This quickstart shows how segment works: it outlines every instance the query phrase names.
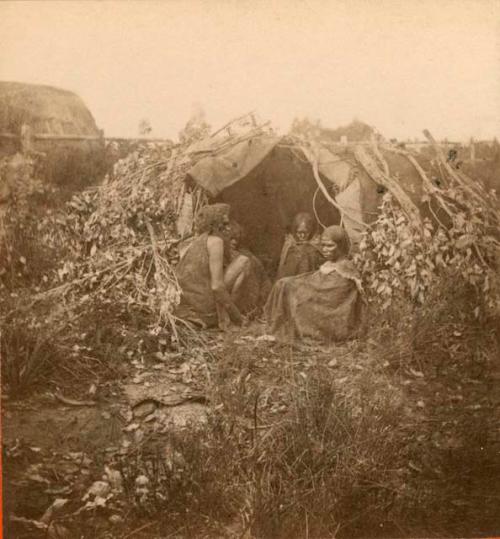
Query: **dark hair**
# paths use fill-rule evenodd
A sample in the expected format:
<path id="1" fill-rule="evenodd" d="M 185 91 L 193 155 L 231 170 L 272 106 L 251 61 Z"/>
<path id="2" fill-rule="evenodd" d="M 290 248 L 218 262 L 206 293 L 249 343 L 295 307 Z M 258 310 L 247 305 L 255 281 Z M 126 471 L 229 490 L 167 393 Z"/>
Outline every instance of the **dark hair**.
<path id="1" fill-rule="evenodd" d="M 228 204 L 220 203 L 205 206 L 200 209 L 196 217 L 196 230 L 198 234 L 205 233 L 211 234 L 221 230 L 223 224 L 224 216 L 229 218 L 230 212 L 230 207 Z"/>
<path id="2" fill-rule="evenodd" d="M 294 234 L 298 228 L 302 224 L 306 224 L 308 228 L 309 228 L 311 232 L 309 237 L 312 237 L 314 235 L 316 228 L 316 223 L 313 217 L 310 213 L 306 212 L 301 212 L 296 214 L 293 220 L 291 230 Z"/>
<path id="3" fill-rule="evenodd" d="M 328 240 L 333 241 L 337 244 L 339 249 L 343 255 L 347 256 L 349 252 L 350 248 L 350 241 L 347 233 L 343 227 L 336 225 L 332 226 L 328 227 L 322 232 L 321 238 L 323 242 L 326 238 Z"/>

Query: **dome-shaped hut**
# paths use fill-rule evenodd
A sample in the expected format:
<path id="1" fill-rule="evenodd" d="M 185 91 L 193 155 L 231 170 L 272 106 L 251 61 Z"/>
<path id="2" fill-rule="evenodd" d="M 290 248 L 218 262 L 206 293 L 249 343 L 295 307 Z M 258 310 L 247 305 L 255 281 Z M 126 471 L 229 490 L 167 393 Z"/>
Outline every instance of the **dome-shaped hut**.
<path id="1" fill-rule="evenodd" d="M 69 91 L 48 86 L 11 82 L 0 82 L 0 158 L 20 152 L 36 152 L 45 154 L 43 161 L 43 176 L 49 181 L 67 187 L 82 186 L 92 182 L 104 172 L 104 140 L 101 132 L 98 128 L 92 115 L 80 97 Z"/>

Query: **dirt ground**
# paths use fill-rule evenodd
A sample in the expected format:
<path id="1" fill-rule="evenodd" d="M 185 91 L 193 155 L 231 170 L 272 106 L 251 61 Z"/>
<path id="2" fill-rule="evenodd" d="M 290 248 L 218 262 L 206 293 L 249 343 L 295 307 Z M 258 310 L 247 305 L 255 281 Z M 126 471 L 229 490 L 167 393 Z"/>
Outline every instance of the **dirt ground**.
<path id="1" fill-rule="evenodd" d="M 63 538 L 76 537 L 209 537 L 209 533 L 194 534 L 174 530 L 165 535 L 154 518 L 137 515 L 130 509 L 106 511 L 96 506 L 83 513 L 82 506 L 92 500 L 88 490 L 99 480 L 111 481 L 105 470 L 112 456 L 127 452 L 135 445 L 146 445 L 173 430 L 189 429 L 205 421 L 214 404 L 210 388 L 214 375 L 212 362 L 223 353 L 228 361 L 236 361 L 234 388 L 251 380 L 263 387 L 276 389 L 278 397 L 270 399 L 270 417 L 279 417 L 287 405 L 279 400 L 279 388 L 292 373 L 305 379 L 319 366 L 327 369 L 334 381 L 341 386 L 358 375 L 388 379 L 405 397 L 409 414 L 427 427 L 425 436 L 450 456 L 447 461 L 452 472 L 439 468 L 438 472 L 457 479 L 456 485 L 450 483 L 449 506 L 442 507 L 443 519 L 433 516 L 418 528 L 386 523 L 386 529 L 376 531 L 376 535 L 389 537 L 416 536 L 479 536 L 500 530 L 500 490 L 497 483 L 500 472 L 500 371 L 498 365 L 481 368 L 470 378 L 462 377 L 459 366 L 449 368 L 445 377 L 414 371 L 395 371 L 390 365 L 376 365 L 367 357 L 354 361 L 350 344 L 332 348 L 306 347 L 285 351 L 257 327 L 226 335 L 212 335 L 208 349 L 194 348 L 182 353 L 172 353 L 147 364 L 131 360 L 125 379 L 108 381 L 100 386 L 80 388 L 78 398 L 70 399 L 51 390 L 20 400 L 4 395 L 2 399 L 3 457 L 5 537 L 17 539 L 43 537 Z M 409 462 L 412 473 L 431 485 L 437 482 L 428 474 L 434 463 Z M 228 523 L 224 537 L 250 537 L 238 522 Z M 456 436 L 457 429 L 452 428 L 459 420 L 469 446 Z M 64 500 L 61 513 L 49 510 L 56 500 Z M 420 438 L 410 443 L 428 443 Z"/>

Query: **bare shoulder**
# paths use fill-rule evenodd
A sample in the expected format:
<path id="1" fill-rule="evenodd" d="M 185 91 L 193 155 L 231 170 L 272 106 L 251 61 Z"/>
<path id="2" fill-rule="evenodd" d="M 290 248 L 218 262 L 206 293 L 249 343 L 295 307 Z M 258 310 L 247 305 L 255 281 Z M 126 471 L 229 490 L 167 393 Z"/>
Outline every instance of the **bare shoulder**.
<path id="1" fill-rule="evenodd" d="M 214 235 L 209 235 L 207 238 L 207 247 L 210 253 L 211 252 L 217 252 L 222 251 L 224 247 L 224 243 L 222 239 L 222 238 L 219 237 Z"/>

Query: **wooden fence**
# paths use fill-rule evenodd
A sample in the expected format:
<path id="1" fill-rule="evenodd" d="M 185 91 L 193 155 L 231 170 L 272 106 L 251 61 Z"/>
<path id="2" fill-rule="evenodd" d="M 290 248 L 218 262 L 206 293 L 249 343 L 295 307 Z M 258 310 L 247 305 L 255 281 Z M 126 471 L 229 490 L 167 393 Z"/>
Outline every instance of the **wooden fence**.
<path id="1" fill-rule="evenodd" d="M 105 137 L 102 129 L 99 135 L 75 135 L 67 134 L 63 135 L 55 134 L 35 134 L 30 126 L 26 124 L 22 126 L 19 134 L 0 132 L 0 139 L 20 140 L 22 153 L 26 153 L 32 151 L 34 141 L 78 141 L 129 142 L 153 142 L 151 143 L 172 142 L 168 139 L 162 138 L 132 137 Z M 340 142 L 327 141 L 327 144 L 332 146 L 371 145 L 371 141 L 358 142 L 350 141 L 346 138 Z M 493 144 L 493 141 L 477 141 L 471 138 L 467 145 L 470 150 L 470 160 L 475 161 L 476 144 L 481 143 Z M 413 148 L 417 150 L 430 145 L 427 141 L 406 141 L 405 144 L 408 148 Z M 462 145 L 462 143 L 443 140 L 438 144 L 444 148 L 451 148 L 455 146 Z"/>
<path id="2" fill-rule="evenodd" d="M 32 151 L 34 141 L 98 141 L 109 142 L 113 141 L 120 142 L 169 142 L 169 140 L 164 138 L 130 137 L 105 137 L 102 130 L 99 135 L 80 135 L 66 134 L 62 135 L 56 134 L 34 134 L 30 125 L 23 125 L 19 134 L 3 132 L 0 132 L 0 139 L 15 140 L 20 140 L 21 144 L 21 150 L 24 152 Z"/>

